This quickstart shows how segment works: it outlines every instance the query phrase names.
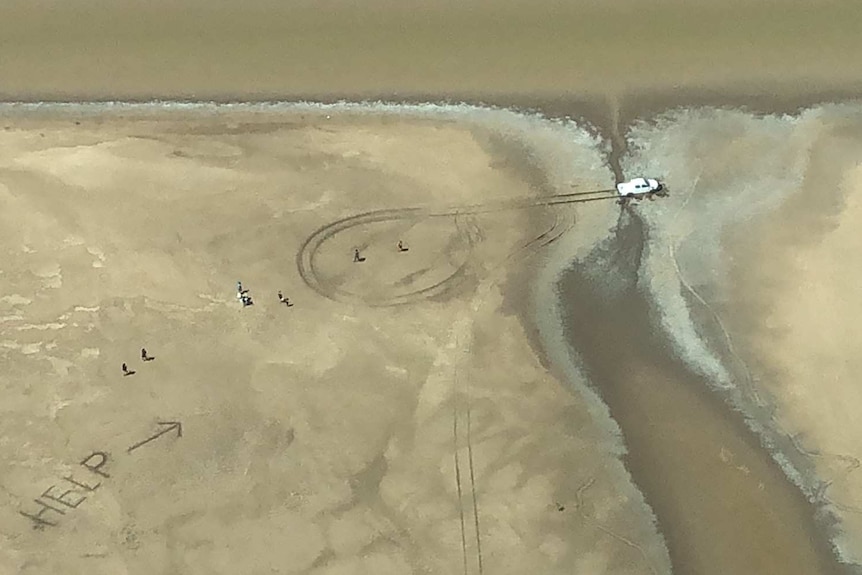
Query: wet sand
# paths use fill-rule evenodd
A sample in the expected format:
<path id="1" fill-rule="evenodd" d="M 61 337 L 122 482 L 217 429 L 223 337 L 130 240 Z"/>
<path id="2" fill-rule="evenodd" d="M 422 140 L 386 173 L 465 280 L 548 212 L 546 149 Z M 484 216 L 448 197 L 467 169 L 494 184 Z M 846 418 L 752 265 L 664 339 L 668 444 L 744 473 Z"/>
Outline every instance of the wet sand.
<path id="1" fill-rule="evenodd" d="M 93 2 L 61 7 L 52 3 L 10 2 L 0 7 L 1 97 L 14 100 L 209 99 L 214 100 L 380 98 L 389 100 L 464 99 L 590 119 L 616 147 L 610 157 L 622 157 L 628 144 L 624 132 L 632 119 L 671 107 L 705 103 L 783 112 L 814 102 L 841 99 L 860 93 L 862 76 L 854 55 L 862 52 L 862 40 L 854 24 L 862 19 L 862 6 L 855 2 L 735 2 L 718 7 L 709 2 L 625 2 L 610 8 L 590 3 L 507 2 L 490 11 L 476 3 L 443 2 L 421 9 L 405 3 L 381 2 L 354 7 L 339 2 L 255 2 L 240 9 L 217 3 L 154 3 L 145 8 Z M 813 573 L 831 570 L 824 530 L 813 533 L 812 511 L 752 437 L 716 396 L 693 391 L 704 382 L 680 368 L 671 349 L 652 342 L 654 353 L 630 356 L 630 363 L 610 367 L 605 348 L 618 338 L 651 341 L 655 325 L 644 319 L 636 324 L 610 323 L 615 333 L 597 333 L 595 341 L 572 335 L 585 357 L 629 441 L 628 463 L 658 516 L 678 569 L 695 574 L 724 566 L 744 572 L 792 569 L 790 557 Z M 696 428 L 697 460 L 682 459 L 675 428 L 657 429 L 654 422 L 686 424 L 667 416 L 675 405 L 693 417 L 685 429 Z M 740 510 L 775 509 L 736 529 Z M 643 395 L 644 387 L 631 384 L 646 380 L 662 394 Z M 663 457 L 676 474 L 669 476 L 652 462 Z M 704 493 L 729 497 L 721 503 L 700 497 Z M 748 563 L 732 563 L 738 547 Z M 628 299 L 632 313 L 646 313 Z M 712 515 L 689 515 L 694 507 Z M 616 310 L 598 306 L 612 318 Z M 629 371 L 644 379 L 624 377 Z"/>
<path id="2" fill-rule="evenodd" d="M 692 373 L 675 355 L 671 344 L 659 333 L 643 329 L 655 322 L 638 279 L 646 234 L 633 209 L 623 214 L 614 236 L 566 273 L 561 279 L 560 294 L 564 301 L 566 331 L 591 381 L 622 428 L 628 450 L 625 460 L 656 514 L 670 552 L 675 574 L 765 573 L 810 574 L 850 573 L 836 563 L 823 523 L 814 523 L 814 510 L 800 492 L 789 486 L 781 468 L 765 456 L 759 440 L 711 389 L 709 381 Z"/>
<path id="3" fill-rule="evenodd" d="M 791 191 L 786 201 L 767 216 L 736 225 L 728 234 L 726 260 L 730 279 L 720 292 L 723 312 L 752 378 L 774 407 L 774 426 L 793 436 L 796 447 L 814 467 L 817 479 L 808 485 L 821 503 L 841 517 L 842 523 L 836 542 L 844 555 L 859 562 L 860 508 L 859 444 L 860 430 L 857 423 L 859 358 L 858 257 L 862 252 L 857 231 L 860 213 L 862 138 L 862 115 L 856 106 L 826 108 L 823 112 L 820 133 L 812 145 L 804 176 Z M 804 235 L 794 233 L 798 228 L 809 231 Z M 769 289 L 755 289 L 759 284 Z"/>
<path id="4" fill-rule="evenodd" d="M 655 514 L 669 548 L 676 573 L 714 573 L 754 569 L 758 572 L 840 573 L 827 542 L 828 532 L 811 520 L 814 512 L 747 431 L 716 395 L 708 393 L 709 382 L 697 377 L 674 358 L 675 350 L 655 332 L 655 322 L 648 316 L 642 294 L 632 291 L 632 281 L 639 269 L 643 235 L 635 220 L 622 227 L 608 247 L 611 263 L 589 258 L 581 276 L 571 275 L 564 280 L 563 299 L 574 303 L 569 318 L 569 334 L 595 386 L 610 406 L 611 414 L 620 424 L 630 452 L 625 461 Z M 515 146 L 505 156 L 497 143 L 495 160 L 536 190 L 553 190 L 561 184 L 527 158 L 535 152 Z M 46 157 L 30 152 L 19 166 L 47 171 L 78 186 L 97 182 L 69 168 L 75 164 L 61 159 L 68 145 L 55 148 L 49 142 Z M 177 158 L 198 157 L 221 164 L 237 156 L 222 144 L 207 143 L 201 150 L 185 144 Z M 582 487 L 592 488 L 594 478 L 586 476 L 555 488 L 567 507 L 583 508 Z M 246 128 L 250 134 L 278 131 L 276 124 L 257 117 L 257 129 Z M 589 226 L 597 212 L 593 209 L 578 208 L 578 223 Z M 176 131 L 203 136 L 215 134 L 209 127 L 192 125 Z M 124 151 L 119 157 L 152 157 L 152 150 Z M 609 287 L 615 295 L 608 302 L 595 294 Z M 78 130 L 61 114 L 61 123 L 71 135 Z M 88 116 L 112 131 L 105 115 Z M 210 524 L 194 527 L 206 533 L 218 533 Z M 369 283 L 371 277 L 356 278 L 354 287 Z M 330 271 L 336 277 L 344 276 L 337 263 Z M 183 535 L 184 546 L 201 536 Z M 538 232 L 541 218 L 527 227 Z M 39 129 L 38 122 L 28 127 L 33 136 Z M 227 126 L 225 134 L 237 134 L 236 127 Z M 372 144 L 378 155 L 389 149 Z M 45 146 L 36 139 L 27 146 Z M 24 181 L 17 177 L 9 182 L 19 185 Z M 619 356 L 619 345 L 629 352 Z M 599 186 L 599 180 L 582 185 Z M 452 138 L 443 132 L 437 137 Z"/>
<path id="5" fill-rule="evenodd" d="M 859 104 L 814 107 L 792 116 L 756 116 L 732 110 L 680 109 L 629 131 L 630 153 L 625 159 L 626 170 L 665 173 L 678 201 L 651 205 L 639 212 L 649 227 L 649 245 L 638 281 L 656 308 L 651 321 L 664 331 L 675 352 L 693 372 L 703 374 L 716 393 L 741 411 L 794 483 L 815 503 L 823 521 L 821 535 L 830 535 L 845 561 L 858 562 L 858 518 L 855 509 L 855 465 L 858 455 L 850 446 L 858 433 L 854 425 L 835 425 L 837 413 L 856 404 L 849 377 L 837 367 L 847 365 L 840 342 L 856 341 L 852 335 L 835 339 L 835 335 L 851 333 L 858 318 L 851 307 L 839 317 L 833 306 L 843 306 L 848 290 L 839 288 L 853 277 L 853 267 L 847 265 L 859 248 L 838 233 L 857 217 L 852 207 L 858 185 L 852 166 L 858 162 Z M 828 386 L 818 382 L 824 369 L 830 373 Z M 818 253 L 805 246 L 818 245 Z M 823 297 L 831 289 L 840 293 Z"/>
<path id="6" fill-rule="evenodd" d="M 640 495 L 618 458 L 619 439 L 543 367 L 524 333 L 518 310 L 503 309 L 506 279 L 530 272 L 522 264 L 570 227 L 571 212 L 542 207 L 416 218 L 411 205 L 433 210 L 517 198 L 538 202 L 537 191 L 508 164 L 504 149 L 577 157 L 583 165 L 568 182 L 592 189 L 608 175 L 590 138 L 584 133 L 504 112 L 288 108 L 277 109 L 5 110 L 10 129 L 0 131 L 0 251 L 0 352 L 4 367 L 0 452 L 0 572 L 85 574 L 383 573 L 597 573 L 644 575 L 669 571 L 667 553 Z M 351 224 L 315 243 L 306 269 L 296 264 L 309 239 L 345 219 Z M 376 208 L 395 211 L 401 218 L 352 221 L 350 216 Z M 243 309 L 234 291 L 238 278 L 251 291 L 255 304 Z M 289 309 L 275 298 L 279 289 L 295 304 Z M 157 359 L 139 361 L 141 346 Z M 160 422 L 182 423 L 182 435 Z M 367 261 L 352 262 L 355 247 Z M 123 361 L 136 373 L 121 374 Z"/>

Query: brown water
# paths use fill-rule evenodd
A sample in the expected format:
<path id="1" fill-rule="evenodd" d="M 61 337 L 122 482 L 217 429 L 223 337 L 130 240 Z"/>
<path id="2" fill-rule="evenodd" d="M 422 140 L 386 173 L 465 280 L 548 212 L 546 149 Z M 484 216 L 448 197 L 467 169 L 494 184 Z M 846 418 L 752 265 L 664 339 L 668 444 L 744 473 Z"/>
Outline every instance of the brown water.
<path id="1" fill-rule="evenodd" d="M 862 3 L 852 0 L 616 0 L 612 3 L 595 0 L 291 0 L 75 0 L 4 0 L 0 5 L 0 99 L 276 98 L 291 99 L 308 95 L 383 95 L 393 98 L 426 94 L 455 97 L 517 94 L 542 97 L 568 95 L 615 96 L 698 86 L 720 94 L 730 89 L 773 96 L 862 85 L 862 73 L 856 57 L 861 52 Z"/>
<path id="2" fill-rule="evenodd" d="M 635 215 L 624 213 L 615 236 L 592 254 L 585 263 L 568 270 L 561 282 L 561 296 L 566 304 L 566 330 L 592 381 L 621 426 L 629 452 L 626 463 L 656 514 L 668 546 L 675 574 L 827 574 L 851 572 L 837 562 L 826 540 L 828 526 L 814 523 L 812 508 L 765 453 L 754 434 L 710 391 L 705 380 L 689 372 L 674 356 L 662 336 L 652 329 L 649 309 L 636 284 L 643 243 L 643 228 Z"/>
<path id="3" fill-rule="evenodd" d="M 802 103 L 862 94 L 861 38 L 862 2 L 833 0 L 734 0 L 719 3 L 708 0 L 500 0 L 492 3 L 475 0 L 367 0 L 361 3 L 344 0 L 153 0 L 145 3 L 132 0 L 6 0 L 0 4 L 0 98 L 9 100 L 184 99 L 240 100 L 315 98 L 461 99 L 541 109 L 553 115 L 583 115 L 601 126 L 622 153 L 625 123 L 642 113 L 682 104 L 752 105 L 761 110 L 789 110 Z M 600 277 L 575 268 L 562 282 L 569 306 L 569 336 L 623 431 L 630 451 L 626 463 L 654 509 L 669 546 L 676 574 L 812 574 L 841 572 L 826 543 L 828 531 L 813 521 L 813 511 L 743 424 L 676 359 L 650 324 L 647 305 L 632 284 L 643 239 L 637 220 L 627 223 L 594 263 L 595 269 L 618 273 L 623 291 L 609 298 Z"/>

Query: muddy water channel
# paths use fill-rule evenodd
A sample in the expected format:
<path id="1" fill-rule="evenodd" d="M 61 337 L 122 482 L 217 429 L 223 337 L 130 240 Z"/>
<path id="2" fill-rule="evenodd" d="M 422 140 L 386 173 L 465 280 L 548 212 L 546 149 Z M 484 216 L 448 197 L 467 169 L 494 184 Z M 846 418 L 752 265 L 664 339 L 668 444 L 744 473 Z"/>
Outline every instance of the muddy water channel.
<path id="1" fill-rule="evenodd" d="M 610 408 L 611 416 L 620 424 L 628 449 L 626 464 L 655 513 L 668 546 L 675 575 L 761 574 L 806 575 L 850 573 L 834 556 L 825 532 L 814 520 L 814 509 L 783 473 L 742 420 L 696 375 L 691 373 L 675 356 L 650 317 L 650 308 L 636 285 L 645 236 L 641 222 L 630 212 L 622 215 L 615 235 L 563 275 L 560 283 L 566 334 L 590 380 Z"/>

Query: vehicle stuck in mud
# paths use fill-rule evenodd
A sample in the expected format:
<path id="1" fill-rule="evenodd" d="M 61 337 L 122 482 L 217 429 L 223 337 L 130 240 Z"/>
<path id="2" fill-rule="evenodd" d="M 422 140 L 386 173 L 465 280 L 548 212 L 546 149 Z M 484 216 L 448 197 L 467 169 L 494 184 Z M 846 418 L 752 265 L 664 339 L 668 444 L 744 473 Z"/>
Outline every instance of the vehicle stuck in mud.
<path id="1" fill-rule="evenodd" d="M 620 198 L 617 203 L 626 204 L 632 199 L 641 200 L 645 198 L 652 200 L 655 196 L 664 197 L 668 194 L 662 183 L 655 179 L 640 177 L 624 182 L 618 183 L 615 187 Z"/>

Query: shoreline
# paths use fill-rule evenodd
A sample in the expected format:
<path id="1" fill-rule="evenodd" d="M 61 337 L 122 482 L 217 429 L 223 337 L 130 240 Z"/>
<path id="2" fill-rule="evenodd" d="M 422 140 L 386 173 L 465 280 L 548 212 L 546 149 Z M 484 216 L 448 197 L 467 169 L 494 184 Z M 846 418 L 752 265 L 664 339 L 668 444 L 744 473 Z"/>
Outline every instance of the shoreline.
<path id="1" fill-rule="evenodd" d="M 300 103 L 292 102 L 280 102 L 276 103 L 262 102 L 256 104 L 262 104 L 268 108 L 270 104 L 276 107 L 282 105 L 287 105 L 295 108 L 298 104 L 299 107 L 306 106 L 313 110 L 320 111 L 320 104 L 315 102 L 304 102 Z M 159 111 L 163 111 L 166 109 L 160 106 L 167 105 L 169 106 L 175 103 L 167 102 L 149 102 L 140 104 L 145 107 L 154 106 L 159 107 Z M 187 111 L 193 109 L 205 110 L 207 105 L 205 104 L 199 104 L 191 103 L 188 107 L 184 107 L 183 111 Z M 48 111 L 54 106 L 59 105 L 55 103 L 53 104 L 47 104 L 46 107 L 42 107 L 41 103 L 35 103 L 36 108 L 40 111 Z M 349 108 L 363 108 L 363 103 L 354 104 L 349 103 L 345 105 Z M 766 450 L 761 447 L 761 449 L 769 460 L 770 462 L 774 463 L 772 455 L 767 452 Z M 124 107 L 122 103 L 116 108 L 113 109 L 117 111 L 121 112 L 129 109 Z M 724 400 L 716 395 L 718 394 L 711 393 L 710 395 L 714 396 L 714 399 L 721 402 L 725 404 Z M 417 104 L 418 108 L 422 109 L 423 107 L 428 105 L 428 103 Z M 553 120 L 554 116 L 548 114 L 544 114 L 546 118 Z M 789 478 L 785 478 L 789 484 L 790 483 L 793 488 L 797 488 L 792 483 Z M 725 413 L 725 415 L 735 419 L 733 413 Z M 82 103 L 69 103 L 70 106 L 80 105 Z M 137 105 L 132 104 L 133 109 L 142 109 L 136 106 Z M 97 106 L 101 103 L 87 103 L 85 104 L 97 105 Z M 636 479 L 639 475 L 633 472 L 632 474 Z M 794 107 L 800 100 L 794 100 Z M 628 455 L 624 459 L 628 462 L 630 457 Z M 642 488 L 640 481 L 637 481 L 637 485 Z M 818 514 L 814 513 L 812 515 L 812 519 Z M 241 107 L 244 104 L 240 103 L 236 104 Z M 817 511 L 816 507 L 812 506 L 813 507 L 813 511 Z M 380 112 L 386 114 L 385 110 L 381 110 Z M 324 108 L 328 105 L 324 104 L 323 106 Z M 337 103 L 335 107 L 340 107 Z M 433 109 L 434 104 L 430 105 Z M 834 554 L 830 553 L 833 557 L 834 559 Z M 458 107 L 456 104 L 454 107 Z M 628 447 L 628 442 L 626 444 Z M 628 468 L 628 463 L 626 464 Z M 383 106 L 384 108 L 387 106 Z"/>
<path id="2" fill-rule="evenodd" d="M 550 119 L 559 118 L 579 119 L 594 127 L 609 130 L 615 126 L 624 127 L 637 120 L 647 120 L 681 107 L 731 108 L 758 114 L 789 114 L 815 105 L 856 101 L 862 98 L 862 82 L 840 82 L 820 88 L 808 87 L 800 89 L 800 79 L 782 82 L 762 83 L 758 88 L 742 82 L 736 85 L 692 86 L 680 84 L 630 90 L 592 91 L 588 89 L 577 92 L 516 91 L 383 91 L 275 92 L 244 92 L 187 95 L 155 92 L 121 96 L 112 95 L 70 94 L 59 97 L 50 93 L 36 93 L 25 96 L 0 93 L 0 106 L 85 105 L 205 106 L 210 105 L 226 106 L 315 104 L 324 105 L 346 104 L 361 105 L 377 104 L 394 105 L 467 105 L 485 108 L 500 108 L 546 116 Z"/>
<path id="3" fill-rule="evenodd" d="M 666 541 L 675 573 L 717 574 L 746 571 L 808 574 L 853 573 L 856 567 L 842 562 L 835 547 L 836 521 L 823 516 L 824 507 L 810 503 L 761 442 L 761 438 L 703 376 L 693 373 L 668 345 L 666 333 L 651 331 L 650 298 L 636 290 L 637 242 L 625 229 L 623 268 L 615 270 L 632 276 L 630 287 L 611 295 L 604 294 L 594 274 L 600 258 L 617 256 L 591 254 L 560 273 L 559 285 L 564 330 L 589 383 L 606 404 L 614 420 L 621 428 L 626 448 L 624 463 L 655 513 L 660 532 Z M 784 545 L 782 541 L 812 541 L 811 547 Z M 773 549 L 761 538 L 766 531 L 774 534 L 766 540 L 777 546 Z M 763 507 L 762 490 L 768 490 L 769 507 Z M 588 335 L 574 326 L 590 326 Z"/>
<path id="4" fill-rule="evenodd" d="M 258 93 L 214 94 L 203 97 L 178 97 L 168 94 L 141 94 L 128 98 L 73 96 L 58 98 L 46 94 L 12 98 L 0 92 L 0 113 L 5 109 L 35 111 L 48 111 L 52 108 L 99 108 L 99 113 L 135 108 L 141 111 L 153 108 L 157 111 L 188 111 L 224 108 L 230 110 L 255 107 L 248 112 L 269 111 L 281 107 L 305 106 L 312 110 L 321 107 L 346 107 L 357 109 L 370 106 L 388 108 L 406 106 L 418 108 L 439 107 L 455 108 L 465 106 L 535 116 L 552 121 L 572 120 L 609 145 L 608 163 L 617 180 L 625 179 L 619 162 L 628 150 L 627 130 L 638 123 L 654 121 L 661 116 L 682 108 L 734 109 L 758 116 L 773 115 L 792 115 L 819 105 L 862 101 L 862 82 L 837 82 L 824 88 L 800 89 L 797 79 L 784 82 L 761 83 L 757 89 L 746 83 L 708 87 L 677 85 L 611 92 L 584 92 L 580 95 L 564 94 L 497 92 L 379 92 L 299 92 L 288 97 L 283 93 Z"/>

